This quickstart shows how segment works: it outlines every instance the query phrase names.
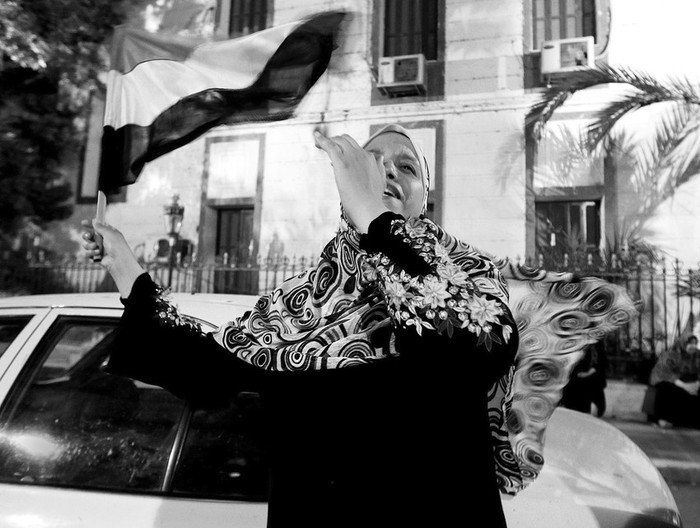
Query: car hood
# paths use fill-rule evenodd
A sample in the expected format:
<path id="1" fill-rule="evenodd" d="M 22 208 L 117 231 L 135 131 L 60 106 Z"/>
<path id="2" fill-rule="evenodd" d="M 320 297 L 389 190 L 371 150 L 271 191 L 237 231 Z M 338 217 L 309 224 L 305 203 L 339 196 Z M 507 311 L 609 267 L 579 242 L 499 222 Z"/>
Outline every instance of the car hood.
<path id="1" fill-rule="evenodd" d="M 641 528 L 681 526 L 677 505 L 667 484 L 653 463 L 629 437 L 605 421 L 586 414 L 558 407 L 553 414 L 547 429 L 544 452 L 545 463 L 541 473 L 534 483 L 514 497 L 504 496 L 504 508 L 509 519 L 517 519 L 520 526 L 536 526 L 543 512 L 557 517 L 559 526 L 570 528 L 597 526 L 626 528 L 635 527 Z"/>

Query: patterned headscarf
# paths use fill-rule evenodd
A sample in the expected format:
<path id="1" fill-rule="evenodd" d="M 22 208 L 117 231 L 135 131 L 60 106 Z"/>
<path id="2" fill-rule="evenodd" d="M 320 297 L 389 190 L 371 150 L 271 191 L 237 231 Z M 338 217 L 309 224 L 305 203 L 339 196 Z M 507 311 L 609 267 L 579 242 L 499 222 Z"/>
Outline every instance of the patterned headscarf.
<path id="1" fill-rule="evenodd" d="M 583 353 L 585 346 L 630 318 L 632 304 L 625 291 L 597 279 L 587 282 L 570 282 L 572 277 L 527 270 L 504 260 L 496 260 L 454 238 L 422 215 L 419 221 L 435 234 L 442 253 L 454 262 L 464 263 L 462 269 L 482 291 L 508 303 L 508 289 L 504 276 L 529 286 L 510 304 L 521 334 L 517 365 L 491 388 L 489 395 L 489 418 L 494 447 L 496 469 L 501 490 L 514 495 L 536 478 L 543 464 L 544 428 L 559 399 L 561 390 L 573 365 Z M 246 362 L 266 370 L 285 371 L 343 368 L 375 361 L 396 354 L 392 324 L 386 303 L 378 288 L 376 274 L 365 251 L 359 248 L 360 235 L 341 213 L 340 226 L 334 237 L 327 243 L 314 267 L 286 281 L 272 292 L 261 297 L 250 312 L 220 328 L 213 337 L 224 347 Z M 408 138 L 417 154 L 424 183 L 423 212 L 427 201 L 430 175 L 425 157 L 406 129 L 391 124 L 373 135 L 365 145 L 380 134 L 394 132 Z"/>

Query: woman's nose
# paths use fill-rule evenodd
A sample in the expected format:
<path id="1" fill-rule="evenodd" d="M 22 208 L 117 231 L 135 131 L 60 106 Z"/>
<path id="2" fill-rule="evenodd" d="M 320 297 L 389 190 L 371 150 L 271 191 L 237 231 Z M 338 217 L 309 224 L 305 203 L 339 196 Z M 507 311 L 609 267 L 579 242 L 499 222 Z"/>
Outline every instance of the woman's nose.
<path id="1" fill-rule="evenodd" d="M 382 158 L 382 163 L 384 166 L 386 175 L 388 178 L 395 179 L 396 177 L 396 168 L 394 164 L 390 159 L 386 159 Z"/>

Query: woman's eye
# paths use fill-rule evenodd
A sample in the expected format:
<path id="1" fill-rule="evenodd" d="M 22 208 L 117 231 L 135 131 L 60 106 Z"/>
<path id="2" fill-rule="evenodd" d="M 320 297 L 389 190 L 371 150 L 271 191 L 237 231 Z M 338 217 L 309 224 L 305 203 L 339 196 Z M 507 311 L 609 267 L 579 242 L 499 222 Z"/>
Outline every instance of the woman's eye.
<path id="1" fill-rule="evenodd" d="M 411 165 L 402 165 L 402 170 L 406 171 L 407 172 L 411 172 L 409 173 L 414 174 L 416 173 L 415 168 Z"/>

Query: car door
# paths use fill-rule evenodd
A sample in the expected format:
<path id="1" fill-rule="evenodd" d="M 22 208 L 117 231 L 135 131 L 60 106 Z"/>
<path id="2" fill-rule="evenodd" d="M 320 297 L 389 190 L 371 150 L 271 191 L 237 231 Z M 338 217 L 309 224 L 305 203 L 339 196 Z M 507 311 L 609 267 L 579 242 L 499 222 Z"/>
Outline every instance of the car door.
<path id="1" fill-rule="evenodd" d="M 257 394 L 243 393 L 216 412 L 195 409 L 160 388 L 106 373 L 103 367 L 113 345 L 119 310 L 60 308 L 48 313 L 14 354 L 2 383 L 7 385 L 0 410 L 0 526 L 15 526 L 118 527 L 189 526 L 199 522 L 207 526 L 265 527 L 266 519 L 267 466 L 261 437 L 260 408 Z"/>

